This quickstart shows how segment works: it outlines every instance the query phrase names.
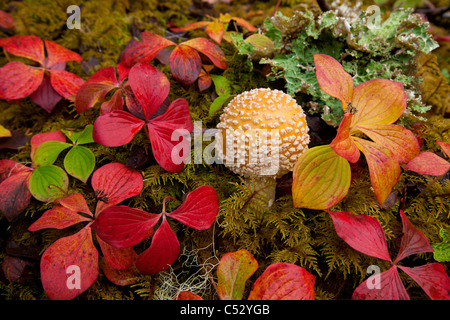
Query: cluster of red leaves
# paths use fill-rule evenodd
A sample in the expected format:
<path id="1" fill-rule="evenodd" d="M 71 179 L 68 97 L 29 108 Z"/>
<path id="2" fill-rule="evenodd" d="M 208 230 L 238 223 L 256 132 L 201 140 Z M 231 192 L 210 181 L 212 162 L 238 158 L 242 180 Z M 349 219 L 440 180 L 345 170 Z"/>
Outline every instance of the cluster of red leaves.
<path id="1" fill-rule="evenodd" d="M 0 210 L 10 222 L 11 221 L 24 210 L 29 204 L 31 197 L 28 185 L 29 180 L 34 169 L 36 167 L 33 161 L 36 149 L 43 143 L 47 141 L 65 141 L 65 136 L 60 130 L 52 132 L 35 134 L 31 139 L 31 153 L 32 165 L 29 167 L 8 159 L 0 160 L 0 200 Z"/>
<path id="2" fill-rule="evenodd" d="M 159 115 L 155 115 L 167 98 L 170 88 L 169 80 L 163 73 L 151 65 L 143 63 L 138 63 L 132 67 L 128 74 L 129 89 L 127 96 L 127 105 L 128 111 L 124 111 L 121 107 L 109 112 L 104 113 L 97 118 L 94 124 L 93 135 L 94 141 L 105 146 L 114 147 L 128 144 L 133 138 L 144 126 L 151 143 L 154 157 L 160 166 L 164 169 L 171 172 L 180 172 L 184 166 L 184 160 L 190 155 L 186 151 L 191 141 L 180 134 L 176 138 L 172 137 L 175 131 L 188 134 L 193 130 L 193 126 L 187 101 L 183 98 L 179 98 L 171 102 L 165 112 Z M 82 87 L 78 96 L 91 95 L 92 99 L 103 96 L 112 87 L 103 80 L 89 82 Z M 114 69 L 108 69 L 101 72 L 96 79 L 102 78 L 105 73 L 111 75 Z M 180 151 L 185 153 L 180 156 Z"/>
<path id="3" fill-rule="evenodd" d="M 198 230 L 206 230 L 212 225 L 219 211 L 219 197 L 211 186 L 201 186 L 188 194 L 185 201 L 174 211 L 169 213 L 165 212 L 165 203 L 168 198 L 164 199 L 162 212 L 158 214 L 150 213 L 143 210 L 130 208 L 121 206 L 108 208 L 102 211 L 95 221 L 93 228 L 101 238 L 112 246 L 118 248 L 129 248 L 141 242 L 153 234 L 152 241 L 150 247 L 140 254 L 136 261 L 136 266 L 142 274 L 155 274 L 168 268 L 178 257 L 180 250 L 180 244 L 175 234 L 167 221 L 167 217 L 172 218 L 191 228 Z M 155 233 L 154 228 L 160 220 L 162 221 Z"/>
<path id="4" fill-rule="evenodd" d="M 303 268 L 293 264 L 281 262 L 269 265 L 266 269 L 257 279 L 254 283 L 248 297 L 248 300 L 314 300 L 315 294 L 314 289 L 315 277 Z M 221 300 L 242 300 L 247 280 L 256 272 L 258 265 L 257 261 L 246 249 L 242 249 L 235 252 L 227 253 L 221 259 L 217 271 L 218 284 L 217 285 L 217 292 Z M 177 300 L 203 300 L 200 296 L 189 291 L 182 291 L 176 296 Z"/>
<path id="5" fill-rule="evenodd" d="M 202 57 L 199 52 L 208 58 L 208 63 L 211 62 L 217 67 L 221 69 L 227 69 L 228 67 L 225 56 L 220 47 L 213 42 L 205 38 L 196 38 L 177 44 L 163 37 L 153 33 L 147 32 L 141 34 L 142 39 L 140 41 L 133 39 L 127 45 L 121 57 L 118 69 L 122 69 L 125 75 L 128 74 L 129 69 L 138 63 L 146 63 L 152 60 L 164 49 L 168 47 L 175 46 L 175 48 L 171 51 L 168 59 L 161 59 L 161 61 L 167 60 L 173 76 L 180 84 L 186 88 L 193 84 L 199 77 L 202 70 Z"/>
<path id="6" fill-rule="evenodd" d="M 338 236 L 353 248 L 364 254 L 388 261 L 392 264 L 391 268 L 379 274 L 379 287 L 369 284 L 373 279 L 369 278 L 358 286 L 353 293 L 352 299 L 364 299 L 373 300 L 377 299 L 388 300 L 404 300 L 410 298 L 401 280 L 398 269 L 403 271 L 416 281 L 431 299 L 450 300 L 450 278 L 441 264 L 433 263 L 411 268 L 397 264 L 404 258 L 416 254 L 434 251 L 423 233 L 412 225 L 404 213 L 400 210 L 400 215 L 403 225 L 403 234 L 399 251 L 394 261 L 392 261 L 389 254 L 384 232 L 380 224 L 376 219 L 366 215 L 355 215 L 349 212 L 337 212 L 327 211 L 332 219 Z"/>
<path id="7" fill-rule="evenodd" d="M 50 299 L 57 299 L 61 300 L 72 299 L 88 289 L 97 278 L 99 270 L 99 255 L 92 238 L 92 225 L 100 213 L 109 208 L 120 208 L 126 211 L 127 206 L 115 206 L 124 200 L 139 194 L 143 187 L 143 179 L 140 173 L 134 169 L 119 163 L 110 163 L 99 168 L 93 173 L 91 184 L 95 192 L 97 200 L 95 215 L 91 212 L 84 197 L 79 193 L 74 194 L 58 200 L 60 205 L 44 212 L 42 216 L 29 227 L 30 232 L 47 228 L 64 229 L 83 222 L 88 223 L 77 232 L 70 236 L 64 237 L 56 241 L 47 248 L 41 258 L 40 266 L 42 283 L 45 291 Z M 120 249 L 111 246 L 96 234 L 96 239 L 99 244 L 106 261 L 111 268 L 125 270 L 132 267 L 137 256 L 136 252 L 132 248 Z M 69 285 L 71 273 L 68 268 L 75 265 L 80 271 L 80 288 L 74 288 Z"/>
<path id="8" fill-rule="evenodd" d="M 65 48 L 52 41 L 45 40 L 44 42 L 36 36 L 31 35 L 29 36 L 14 36 L 0 40 L 0 45 L 6 51 L 11 54 L 37 62 L 38 66 L 27 65 L 19 61 L 12 61 L 0 68 L 0 99 L 9 100 L 17 100 L 29 96 L 34 102 L 45 110 L 50 113 L 62 98 L 73 100 L 78 90 L 85 81 L 71 72 L 65 71 L 66 62 L 71 61 L 80 62 L 82 59 L 80 55 Z M 45 49 L 47 53 L 45 57 Z"/>

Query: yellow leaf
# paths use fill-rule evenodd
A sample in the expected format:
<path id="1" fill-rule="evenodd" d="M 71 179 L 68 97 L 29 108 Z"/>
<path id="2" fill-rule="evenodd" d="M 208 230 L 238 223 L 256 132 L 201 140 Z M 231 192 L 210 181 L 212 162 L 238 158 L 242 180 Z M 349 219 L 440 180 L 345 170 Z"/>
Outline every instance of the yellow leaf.
<path id="1" fill-rule="evenodd" d="M 0 137 L 11 137 L 12 135 L 11 131 L 5 128 L 1 125 L 0 126 Z"/>

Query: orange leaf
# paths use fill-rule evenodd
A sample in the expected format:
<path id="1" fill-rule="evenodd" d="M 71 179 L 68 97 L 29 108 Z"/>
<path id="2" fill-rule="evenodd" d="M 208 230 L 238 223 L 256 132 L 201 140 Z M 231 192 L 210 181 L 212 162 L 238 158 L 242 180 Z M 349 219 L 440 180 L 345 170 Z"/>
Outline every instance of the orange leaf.
<path id="1" fill-rule="evenodd" d="M 245 249 L 242 249 L 235 252 L 225 254 L 221 259 L 217 270 L 218 284 L 218 294 L 221 300 L 240 300 L 242 299 L 245 287 L 245 283 L 250 276 L 257 270 L 258 264 L 255 258 Z"/>
<path id="2" fill-rule="evenodd" d="M 190 47 L 202 53 L 208 57 L 214 65 L 221 69 L 227 69 L 228 67 L 225 56 L 221 48 L 213 42 L 205 38 L 196 38 L 183 42 L 182 44 Z"/>
<path id="3" fill-rule="evenodd" d="M 219 44 L 221 43 L 222 38 L 224 34 L 224 26 L 223 24 L 216 21 L 212 21 L 214 22 L 209 23 L 205 30 L 209 37 L 210 37 L 216 42 Z"/>
<path id="4" fill-rule="evenodd" d="M 343 111 L 347 109 L 348 103 L 352 101 L 354 86 L 352 76 L 345 71 L 340 63 L 333 58 L 329 56 L 321 54 L 314 54 L 314 61 L 316 69 L 316 77 L 321 90 L 329 95 L 338 99 L 342 102 Z"/>
<path id="5" fill-rule="evenodd" d="M 294 206 L 298 208 L 307 208 L 321 210 L 328 209 L 343 199 L 348 192 L 351 180 L 351 172 L 350 165 L 347 160 L 340 156 L 328 145 L 324 145 L 309 149 L 298 158 L 293 170 L 293 181 L 292 190 Z"/>
<path id="6" fill-rule="evenodd" d="M 232 17 L 233 20 L 236 21 L 237 24 L 240 25 L 248 30 L 248 31 L 253 32 L 257 30 L 258 29 L 244 19 L 237 17 Z"/>
<path id="7" fill-rule="evenodd" d="M 353 142 L 351 137 L 349 128 L 352 120 L 352 113 L 345 113 L 342 121 L 340 125 L 336 136 L 332 142 L 331 142 L 330 146 L 337 154 L 351 162 L 354 163 L 358 161 L 360 157 L 360 151 Z"/>
<path id="8" fill-rule="evenodd" d="M 195 22 L 187 25 L 183 27 L 175 28 L 170 28 L 171 31 L 176 32 L 184 32 L 196 29 L 202 28 L 207 26 L 212 22 L 206 21 L 198 21 L 200 22 Z"/>
<path id="9" fill-rule="evenodd" d="M 196 294 L 191 292 L 192 291 L 182 291 L 177 295 L 176 300 L 203 300 L 200 296 Z"/>
<path id="10" fill-rule="evenodd" d="M 359 125 L 390 124 L 396 121 L 406 109 L 406 95 L 403 89 L 402 83 L 384 79 L 374 79 L 360 84 L 355 88 L 352 101 L 352 104 L 356 109 L 352 122 L 352 127 Z"/>
<path id="11" fill-rule="evenodd" d="M 420 147 L 417 139 L 411 131 L 399 125 L 389 124 L 377 124 L 375 125 L 357 126 L 354 128 L 361 131 L 376 143 L 389 149 L 399 164 L 403 164 L 407 163 L 420 153 Z"/>
<path id="12" fill-rule="evenodd" d="M 440 176 L 446 173 L 450 168 L 450 162 L 449 162 L 435 154 L 431 152 L 423 152 L 409 162 L 404 168 L 404 169 L 413 171 L 425 175 Z"/>
<path id="13" fill-rule="evenodd" d="M 400 166 L 389 150 L 383 146 L 373 142 L 354 137 L 353 140 L 359 149 L 364 153 L 369 169 L 372 185 L 379 204 L 383 204 L 389 195 L 392 189 L 397 182 L 401 172 Z"/>
<path id="14" fill-rule="evenodd" d="M 271 264 L 255 282 L 248 298 L 248 300 L 314 300 L 314 287 L 315 277 L 305 270 L 305 269 L 293 264 L 280 262 L 280 263 Z"/>

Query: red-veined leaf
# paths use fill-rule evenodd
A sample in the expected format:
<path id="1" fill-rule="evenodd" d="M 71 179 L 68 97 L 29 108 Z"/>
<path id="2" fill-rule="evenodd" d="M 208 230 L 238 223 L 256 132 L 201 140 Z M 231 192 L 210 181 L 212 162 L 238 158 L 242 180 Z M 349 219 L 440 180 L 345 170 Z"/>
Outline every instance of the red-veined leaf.
<path id="1" fill-rule="evenodd" d="M 25 65 L 24 63 L 17 61 L 12 61 L 0 68 L 0 98 L 7 100 L 14 100 L 23 98 L 28 96 L 36 90 L 41 85 L 44 75 L 44 70 L 41 68 L 37 68 Z"/>
<path id="2" fill-rule="evenodd" d="M 65 98 L 70 100 L 74 100 L 77 93 L 80 88 L 84 83 L 83 79 L 74 74 L 64 70 L 56 70 L 52 69 L 54 70 L 50 70 L 50 77 L 51 83 L 53 87 L 59 94 Z"/>
<path id="3" fill-rule="evenodd" d="M 386 124 L 390 124 L 396 121 L 406 109 L 406 93 L 404 92 L 402 83 L 384 79 L 373 79 L 359 84 L 354 90 L 352 102 L 353 107 L 355 107 L 357 111 L 354 115 L 352 121 L 352 127 L 358 125 L 363 126 L 367 125 Z"/>
<path id="4" fill-rule="evenodd" d="M 215 220 L 219 210 L 219 198 L 214 188 L 206 185 L 199 187 L 188 194 L 183 204 L 171 213 L 166 213 L 166 215 L 188 226 L 197 230 L 204 230 L 209 228 Z"/>
<path id="5" fill-rule="evenodd" d="M 170 88 L 170 83 L 166 76 L 160 71 L 151 65 L 142 63 L 138 63 L 131 68 L 128 78 L 128 82 L 136 98 L 143 110 L 146 120 L 151 119 L 150 118 L 161 105 L 168 95 Z"/>
<path id="6" fill-rule="evenodd" d="M 248 300 L 314 300 L 314 287 L 315 277 L 305 270 L 305 269 L 293 264 L 280 262 L 280 263 L 271 264 L 255 282 L 249 295 Z"/>
<path id="7" fill-rule="evenodd" d="M 219 265 L 217 269 L 218 285 L 217 291 L 220 299 L 223 300 L 241 300 L 244 294 L 245 284 L 248 279 L 258 268 L 258 261 L 245 249 L 240 249 L 238 251 L 224 254 L 220 260 Z"/>
<path id="8" fill-rule="evenodd" d="M 208 57 L 215 66 L 221 69 L 227 69 L 228 67 L 225 56 L 223 52 L 218 45 L 211 41 L 205 38 L 196 38 L 183 42 L 182 44 L 190 47 L 202 53 Z"/>
<path id="9" fill-rule="evenodd" d="M 7 219 L 11 221 L 24 210 L 28 205 L 30 203 L 31 195 L 28 188 L 28 181 L 32 171 L 21 171 L 21 172 L 13 174 L 4 180 L 0 184 L 0 210 Z"/>
<path id="10" fill-rule="evenodd" d="M 39 87 L 35 91 L 30 94 L 31 100 L 50 114 L 59 101 L 63 98 L 52 86 L 50 78 L 45 75 Z"/>
<path id="11" fill-rule="evenodd" d="M 138 255 L 137 254 L 132 247 L 126 248 L 116 248 L 112 246 L 106 242 L 97 235 L 97 240 L 101 248 L 102 253 L 108 265 L 112 268 L 119 270 L 126 270 L 133 266 L 135 262 Z"/>
<path id="12" fill-rule="evenodd" d="M 384 260 L 391 261 L 388 250 L 384 232 L 379 222 L 374 218 L 364 214 L 356 215 L 349 212 L 334 212 L 326 210 L 331 216 L 336 231 L 339 237 L 356 250 L 367 255 L 379 258 Z"/>
<path id="13" fill-rule="evenodd" d="M 224 25 L 221 23 L 216 21 L 212 21 L 207 25 L 205 30 L 209 37 L 219 44 L 220 44 L 223 37 L 225 31 L 224 29 Z"/>
<path id="14" fill-rule="evenodd" d="M 32 160 L 34 160 L 35 153 L 37 148 L 43 143 L 47 141 L 55 141 L 66 142 L 66 137 L 62 131 L 59 130 L 57 131 L 48 132 L 44 133 L 40 133 L 36 134 L 32 137 L 30 142 L 31 146 L 31 150 L 30 155 Z"/>
<path id="15" fill-rule="evenodd" d="M 85 199 L 80 193 L 77 193 L 58 200 L 59 202 L 62 206 L 75 212 L 80 212 L 85 213 L 91 216 L 93 216 L 93 215 L 89 208 Z"/>
<path id="16" fill-rule="evenodd" d="M 445 174 L 450 168 L 450 162 L 440 157 L 434 153 L 430 152 L 422 152 L 405 165 L 403 169 L 409 170 L 425 175 L 440 176 Z"/>
<path id="17" fill-rule="evenodd" d="M 113 89 L 121 85 L 117 80 L 116 73 L 113 67 L 107 67 L 100 70 L 95 73 L 81 86 L 76 95 L 75 101 L 75 105 L 78 113 L 84 112 L 95 105 L 95 103 L 104 101 L 106 94 Z"/>
<path id="18" fill-rule="evenodd" d="M 448 157 L 450 157 L 450 144 L 448 143 L 447 143 L 440 141 L 436 141 L 437 144 L 440 145 L 440 146 L 444 152 L 445 152 Z"/>
<path id="19" fill-rule="evenodd" d="M 50 68 L 54 65 L 71 61 L 81 62 L 82 58 L 79 54 L 67 49 L 60 45 L 52 41 L 45 40 L 45 46 L 47 51 L 47 55 L 46 68 Z"/>
<path id="20" fill-rule="evenodd" d="M 383 146 L 369 141 L 354 137 L 353 140 L 359 149 L 364 153 L 369 169 L 371 181 L 378 203 L 383 204 L 391 192 L 393 187 L 396 185 L 401 172 L 400 166 L 390 151 Z"/>
<path id="21" fill-rule="evenodd" d="M 347 160 L 341 157 L 328 145 L 310 148 L 302 154 L 298 159 L 293 170 L 293 179 L 292 190 L 294 206 L 298 208 L 323 209 L 328 209 L 344 198 L 348 192 L 351 180 L 351 169 Z"/>
<path id="22" fill-rule="evenodd" d="M 345 71 L 340 63 L 331 57 L 323 54 L 314 54 L 314 60 L 316 71 L 316 78 L 321 89 L 323 91 L 329 95 L 340 100 L 342 104 L 343 110 L 346 110 L 349 102 L 352 102 L 352 99 L 354 88 L 353 80 L 350 74 Z"/>
<path id="23" fill-rule="evenodd" d="M 136 133 L 140 131 L 145 124 L 144 121 L 127 112 L 120 110 L 110 112 L 101 115 L 94 121 L 93 136 L 94 142 L 110 147 L 115 147 L 127 144 L 132 140 Z"/>
<path id="24" fill-rule="evenodd" d="M 183 291 L 179 292 L 175 299 L 176 300 L 203 300 L 200 296 L 196 294 L 189 291 Z"/>
<path id="25" fill-rule="evenodd" d="M 393 266 L 388 270 L 372 276 L 358 286 L 353 293 L 352 298 L 354 300 L 409 300 L 409 297 L 398 273 L 396 266 Z"/>
<path id="26" fill-rule="evenodd" d="M 42 256 L 40 265 L 42 285 L 49 298 L 53 300 L 69 300 L 74 298 L 89 288 L 97 278 L 98 274 L 98 252 L 93 243 L 90 226 L 88 225 L 75 234 L 58 240 L 48 247 Z"/>
<path id="27" fill-rule="evenodd" d="M 202 64 L 201 59 L 198 53 L 193 49 L 188 46 L 181 44 L 174 49 L 170 55 L 169 64 L 170 68 L 175 79 L 183 85 L 186 88 L 193 84 L 198 77 L 200 73 Z"/>
<path id="28" fill-rule="evenodd" d="M 395 264 L 403 259 L 408 256 L 419 253 L 429 252 L 433 252 L 434 250 L 431 246 L 428 240 L 422 232 L 412 225 L 412 224 L 402 210 L 400 210 L 400 215 L 402 220 L 403 226 L 403 234 L 399 251 L 394 263 Z"/>
<path id="29" fill-rule="evenodd" d="M 187 101 L 183 98 L 179 98 L 172 102 L 169 106 L 168 110 L 163 114 L 152 119 L 147 123 L 149 139 L 150 139 L 154 156 L 159 165 L 164 169 L 171 172 L 180 172 L 184 166 L 184 161 L 190 154 L 190 137 L 184 137 L 194 130 Z M 180 156 L 180 150 L 182 154 Z"/>
<path id="30" fill-rule="evenodd" d="M 200 22 L 195 22 L 187 25 L 183 27 L 175 28 L 170 28 L 171 31 L 176 32 L 184 32 L 205 27 L 211 23 L 210 21 L 198 21 Z"/>
<path id="31" fill-rule="evenodd" d="M 353 142 L 351 137 L 349 128 L 351 123 L 352 115 L 350 112 L 345 113 L 342 121 L 339 126 L 336 136 L 330 144 L 330 147 L 339 155 L 349 161 L 353 163 L 357 162 L 360 157 L 360 152 L 356 145 Z"/>
<path id="32" fill-rule="evenodd" d="M 118 204 L 124 200 L 139 194 L 143 187 L 143 179 L 141 174 L 133 168 L 119 163 L 110 163 L 101 167 L 94 172 L 91 179 L 92 186 L 96 193 L 97 197 L 100 201 L 97 203 L 96 214 L 98 215 L 102 209 Z"/>
<path id="33" fill-rule="evenodd" d="M 26 35 L 24 36 L 15 36 L 8 38 L 9 39 L 2 44 L 3 49 L 12 54 L 18 56 L 22 57 L 38 62 L 44 67 L 45 61 L 44 48 L 44 44 L 41 39 L 36 36 L 32 35 Z"/>
<path id="34" fill-rule="evenodd" d="M 392 153 L 396 161 L 400 164 L 408 163 L 412 159 L 419 154 L 420 150 L 419 142 L 412 132 L 400 125 L 388 124 L 376 124 L 374 125 L 356 126 L 354 129 L 360 130 L 376 143 L 389 149 Z"/>
<path id="35" fill-rule="evenodd" d="M 73 225 L 81 222 L 92 221 L 90 218 L 84 217 L 76 212 L 69 209 L 61 206 L 57 206 L 44 212 L 40 218 L 31 225 L 28 229 L 30 231 L 35 231 L 48 228 L 63 229 Z"/>
<path id="36" fill-rule="evenodd" d="M 447 274 L 444 266 L 438 263 L 433 263 L 424 265 L 411 268 L 403 266 L 397 266 L 406 273 L 417 282 L 430 298 L 434 300 L 450 300 L 450 278 Z"/>
<path id="37" fill-rule="evenodd" d="M 102 240 L 117 248 L 125 248 L 132 247 L 153 234 L 153 228 L 160 219 L 161 214 L 155 214 L 146 212 L 142 210 L 125 206 L 113 206 L 103 210 L 98 216 L 92 226 L 92 228 Z"/>
<path id="38" fill-rule="evenodd" d="M 170 227 L 164 215 L 163 215 L 161 224 L 153 235 L 151 246 L 138 256 L 136 263 L 136 267 L 144 274 L 155 274 L 168 268 L 178 257 L 180 250 L 180 245 L 176 236 L 172 229 Z"/>
<path id="39" fill-rule="evenodd" d="M 164 48 L 169 46 L 176 45 L 175 43 L 159 35 L 149 32 L 142 32 L 141 34 L 142 40 L 138 41 L 139 40 L 132 39 L 127 45 L 120 60 L 120 64 L 125 67 L 130 68 L 134 65 L 139 62 L 146 63 L 150 61 L 155 57 L 158 52 Z"/>
<path id="40" fill-rule="evenodd" d="M 114 93 L 110 99 L 106 101 L 101 104 L 101 112 L 102 114 L 110 112 L 117 110 L 121 110 L 123 109 L 124 101 L 122 95 L 122 90 L 118 89 Z"/>

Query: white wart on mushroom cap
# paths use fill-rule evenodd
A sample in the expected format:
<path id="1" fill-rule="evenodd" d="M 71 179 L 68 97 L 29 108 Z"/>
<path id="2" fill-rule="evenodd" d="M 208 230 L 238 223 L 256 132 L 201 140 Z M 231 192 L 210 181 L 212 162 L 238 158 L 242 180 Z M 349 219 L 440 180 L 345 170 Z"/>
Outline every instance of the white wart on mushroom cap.
<path id="1" fill-rule="evenodd" d="M 253 177 L 278 178 L 292 170 L 298 157 L 308 148 L 309 139 L 308 128 L 303 110 L 291 96 L 281 91 L 263 88 L 249 90 L 238 95 L 228 104 L 220 118 L 220 122 L 217 126 L 218 130 L 216 137 L 216 156 L 232 171 L 244 177 Z"/>

